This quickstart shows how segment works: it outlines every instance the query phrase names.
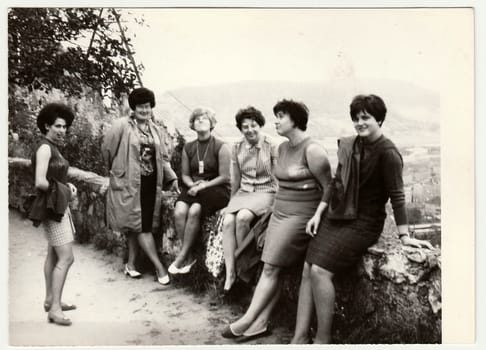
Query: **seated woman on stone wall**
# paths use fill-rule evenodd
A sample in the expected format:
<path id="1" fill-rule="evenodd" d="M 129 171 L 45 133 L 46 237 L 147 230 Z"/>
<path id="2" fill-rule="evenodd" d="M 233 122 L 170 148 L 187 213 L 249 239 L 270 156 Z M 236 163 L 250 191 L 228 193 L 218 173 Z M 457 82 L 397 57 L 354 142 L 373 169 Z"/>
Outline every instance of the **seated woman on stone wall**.
<path id="1" fill-rule="evenodd" d="M 211 134 L 216 124 L 214 112 L 206 108 L 196 108 L 191 114 L 189 122 L 190 128 L 197 133 L 197 139 L 184 145 L 181 162 L 182 172 L 182 191 L 176 202 L 174 212 L 175 228 L 178 235 L 182 240 L 182 247 L 174 262 L 170 265 L 168 271 L 172 274 L 184 274 L 189 273 L 196 260 L 191 252 L 200 231 L 202 217 L 212 214 L 226 206 L 230 197 L 230 147 L 220 139 Z"/>
<path id="2" fill-rule="evenodd" d="M 170 279 L 166 269 L 163 265 L 158 256 L 153 235 L 160 227 L 160 212 L 162 200 L 162 189 L 167 188 L 178 192 L 177 176 L 170 166 L 165 134 L 153 121 L 152 109 L 155 105 L 155 96 L 151 90 L 144 88 L 137 88 L 132 91 L 128 98 L 130 107 L 133 111 L 132 115 L 116 120 L 106 134 L 102 147 L 102 153 L 108 169 L 110 180 L 107 195 L 107 222 L 112 229 L 126 234 L 128 245 L 128 260 L 123 272 L 131 278 L 138 278 L 142 276 L 135 268 L 135 263 L 138 252 L 139 245 L 155 267 L 156 282 L 164 285 L 170 283 Z"/>
<path id="3" fill-rule="evenodd" d="M 278 148 L 278 158 L 275 168 L 275 174 L 279 184 L 272 213 L 267 229 L 265 241 L 261 259 L 264 263 L 264 267 L 256 287 L 250 304 L 244 315 L 226 327 L 222 334 L 223 337 L 236 339 L 242 341 L 254 337 L 264 335 L 268 329 L 268 321 L 271 313 L 280 295 L 280 276 L 283 269 L 293 266 L 301 265 L 310 238 L 305 232 L 306 224 L 313 215 L 323 196 L 322 188 L 326 188 L 331 178 L 330 166 L 325 149 L 307 135 L 308 109 L 304 104 L 290 100 L 282 100 L 274 106 L 273 111 L 276 117 L 276 129 L 278 134 L 287 138 Z"/>
<path id="4" fill-rule="evenodd" d="M 241 243 L 250 230 L 251 223 L 272 206 L 277 186 L 273 173 L 277 156 L 277 147 L 268 136 L 262 134 L 261 129 L 265 123 L 265 119 L 261 112 L 253 107 L 248 107 L 238 111 L 235 117 L 237 127 L 244 137 L 233 146 L 232 153 L 231 191 L 232 197 L 225 211 L 223 227 L 223 244 L 226 273 L 224 292 L 229 292 L 236 279 L 235 264 L 235 250 Z"/>
<path id="5" fill-rule="evenodd" d="M 44 266 L 45 290 L 44 310 L 48 313 L 48 321 L 59 325 L 68 326 L 72 324 L 71 320 L 64 315 L 63 311 L 73 310 L 77 306 L 61 302 L 62 293 L 68 272 L 74 261 L 73 252 L 74 228 L 68 203 L 76 196 L 77 191 L 74 185 L 67 182 L 67 176 L 69 164 L 59 151 L 59 147 L 63 144 L 67 129 L 71 126 L 75 115 L 67 105 L 56 103 L 50 103 L 43 107 L 37 117 L 37 125 L 44 136 L 37 146 L 32 159 L 32 165 L 34 172 L 35 186 L 37 193 L 28 217 L 33 221 L 35 226 L 42 224 L 47 240 L 47 254 Z"/>
<path id="6" fill-rule="evenodd" d="M 383 229 L 386 216 L 385 204 L 390 197 L 399 236 L 402 244 L 411 246 L 432 248 L 429 242 L 411 238 L 408 229 L 402 176 L 403 160 L 394 143 L 384 136 L 381 127 L 387 111 L 383 100 L 375 95 L 357 95 L 350 104 L 350 114 L 357 136 L 343 138 L 339 140 L 337 172 L 326 191 L 323 201 L 307 224 L 306 233 L 312 238 L 308 248 L 300 288 L 295 334 L 291 343 L 308 343 L 310 324 L 314 308 L 317 312 L 318 327 L 314 343 L 330 343 L 335 297 L 335 291 L 332 279 L 334 275 L 355 264 L 371 245 L 376 243 Z"/>

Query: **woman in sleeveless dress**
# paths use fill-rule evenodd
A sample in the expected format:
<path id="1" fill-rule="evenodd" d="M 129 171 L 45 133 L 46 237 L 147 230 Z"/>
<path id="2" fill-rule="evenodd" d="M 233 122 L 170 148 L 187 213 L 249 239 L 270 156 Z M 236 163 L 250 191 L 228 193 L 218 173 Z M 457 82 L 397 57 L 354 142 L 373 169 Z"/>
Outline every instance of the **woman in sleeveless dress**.
<path id="1" fill-rule="evenodd" d="M 309 343 L 309 329 L 314 307 L 317 313 L 318 328 L 314 343 L 329 343 L 331 339 L 331 329 L 333 317 L 335 294 L 332 278 L 336 273 L 341 273 L 357 262 L 370 246 L 376 243 L 383 229 L 386 216 L 385 205 L 390 198 L 401 244 L 414 246 L 432 248 L 429 242 L 411 238 L 408 232 L 408 227 L 402 176 L 403 161 L 397 147 L 382 134 L 381 126 L 386 116 L 386 108 L 382 99 L 375 95 L 358 95 L 353 100 L 350 106 L 351 119 L 358 135 L 341 139 L 338 143 L 338 165 L 335 177 L 330 182 L 323 201 L 307 225 L 307 234 L 312 238 L 307 251 L 300 288 L 296 326 L 292 343 Z"/>
<path id="2" fill-rule="evenodd" d="M 197 132 L 197 139 L 184 145 L 181 162 L 182 172 L 182 191 L 176 202 L 174 211 L 175 227 L 177 234 L 182 240 L 182 247 L 174 262 L 170 265 L 168 271 L 172 274 L 188 274 L 196 261 L 193 256 L 192 249 L 200 231 L 202 217 L 210 215 L 226 206 L 230 197 L 230 150 L 228 145 L 220 139 L 211 134 L 216 122 L 214 112 L 206 108 L 196 108 L 192 113 L 189 120 L 190 128 Z"/>
<path id="3" fill-rule="evenodd" d="M 235 338 L 240 341 L 265 334 L 268 329 L 268 320 L 280 294 L 280 272 L 285 268 L 302 264 L 305 252 L 310 238 L 305 232 L 307 222 L 311 218 L 322 199 L 323 192 L 331 178 L 330 166 L 324 149 L 307 135 L 306 131 L 308 118 L 308 109 L 304 104 L 290 100 L 282 100 L 274 106 L 273 111 L 276 117 L 276 129 L 278 134 L 289 139 L 279 146 L 278 152 L 279 156 L 275 170 L 278 186 L 272 215 L 267 229 L 265 243 L 261 259 L 265 263 L 250 304 L 245 314 L 236 321 L 226 327 L 221 336 L 228 338 Z"/>
<path id="4" fill-rule="evenodd" d="M 61 301 L 62 293 L 68 272 L 74 261 L 72 243 L 74 239 L 74 229 L 68 204 L 76 195 L 76 187 L 67 181 L 67 175 L 69 164 L 59 151 L 58 147 L 63 144 L 66 131 L 72 124 L 74 117 L 72 110 L 65 105 L 57 103 L 51 103 L 42 108 L 37 117 L 37 125 L 44 137 L 39 143 L 32 158 L 32 165 L 34 172 L 35 186 L 37 193 L 32 209 L 29 214 L 29 218 L 33 221 L 35 226 L 43 225 L 48 244 L 44 270 L 46 292 L 44 304 L 44 308 L 48 315 L 48 321 L 59 325 L 68 326 L 72 324 L 71 320 L 64 315 L 63 311 L 76 309 L 75 305 L 65 303 Z"/>

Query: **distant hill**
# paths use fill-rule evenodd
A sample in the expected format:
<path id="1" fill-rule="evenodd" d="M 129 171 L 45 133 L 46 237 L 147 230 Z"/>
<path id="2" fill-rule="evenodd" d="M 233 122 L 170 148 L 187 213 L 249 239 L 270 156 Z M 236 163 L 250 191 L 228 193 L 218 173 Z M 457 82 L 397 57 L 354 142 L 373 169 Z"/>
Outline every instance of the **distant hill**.
<path id="1" fill-rule="evenodd" d="M 318 139 L 334 141 L 337 137 L 354 133 L 349 116 L 349 104 L 354 96 L 359 93 L 375 93 L 384 99 L 388 108 L 387 119 L 383 126 L 385 134 L 401 146 L 420 144 L 438 144 L 440 132 L 440 99 L 438 93 L 424 89 L 409 82 L 389 80 L 375 80 L 350 81 L 340 80 L 326 82 L 306 83 L 278 81 L 248 81 L 206 86 L 182 88 L 157 95 L 156 115 L 163 118 L 169 128 L 176 128 L 186 136 L 192 138 L 196 135 L 188 126 L 188 117 L 191 109 L 197 106 L 206 106 L 215 110 L 218 121 L 215 131 L 219 135 L 231 138 L 239 137 L 240 133 L 235 126 L 234 116 L 238 109 L 251 105 L 261 110 L 268 121 L 263 131 L 271 135 L 277 135 L 273 125 L 274 118 L 272 110 L 275 103 L 283 98 L 292 99 L 303 102 L 309 107 L 310 113 L 308 128 L 310 135 Z"/>

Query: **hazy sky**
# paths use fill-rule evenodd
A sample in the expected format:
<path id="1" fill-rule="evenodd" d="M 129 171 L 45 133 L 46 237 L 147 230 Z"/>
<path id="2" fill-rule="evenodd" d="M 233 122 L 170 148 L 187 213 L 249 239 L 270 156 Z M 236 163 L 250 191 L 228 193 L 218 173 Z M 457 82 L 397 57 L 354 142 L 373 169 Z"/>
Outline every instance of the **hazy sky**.
<path id="1" fill-rule="evenodd" d="M 469 52 L 472 42 L 463 41 L 464 34 L 472 31 L 472 11 L 466 9 L 251 9 L 131 9 L 126 11 L 144 19 L 149 27 L 130 24 L 130 32 L 137 35 L 134 40 L 136 62 L 144 64 L 143 82 L 145 86 L 160 91 L 193 85 L 202 85 L 232 81 L 249 80 L 323 81 L 336 79 L 347 80 L 366 78 L 385 78 L 411 81 L 421 86 L 435 90 L 450 70 L 450 62 Z"/>

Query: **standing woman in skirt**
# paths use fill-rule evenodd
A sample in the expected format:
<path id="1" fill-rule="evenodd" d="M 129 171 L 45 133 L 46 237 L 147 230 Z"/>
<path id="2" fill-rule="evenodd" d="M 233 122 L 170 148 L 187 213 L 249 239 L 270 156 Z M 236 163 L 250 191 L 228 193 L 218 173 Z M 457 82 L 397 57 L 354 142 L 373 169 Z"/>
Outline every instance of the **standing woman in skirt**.
<path id="1" fill-rule="evenodd" d="M 227 206 L 230 196 L 230 148 L 226 143 L 212 134 L 216 121 L 213 111 L 207 108 L 195 108 L 191 114 L 189 122 L 189 127 L 197 133 L 197 139 L 184 145 L 181 162 L 183 187 L 180 195 L 176 201 L 174 212 L 176 232 L 182 240 L 182 246 L 180 252 L 168 269 L 171 274 L 188 274 L 197 260 L 193 257 L 192 250 L 200 231 L 201 218 Z"/>
<path id="2" fill-rule="evenodd" d="M 221 336 L 228 338 L 235 338 L 239 341 L 266 334 L 268 325 L 268 320 L 280 294 L 280 272 L 285 268 L 302 264 L 310 237 L 305 232 L 306 224 L 312 216 L 322 199 L 323 193 L 322 189 L 327 187 L 331 177 L 330 165 L 324 149 L 306 134 L 308 115 L 308 109 L 304 104 L 290 100 L 282 100 L 274 106 L 273 111 L 276 117 L 276 129 L 278 134 L 289 139 L 279 145 L 277 163 L 275 169 L 275 174 L 278 181 L 278 186 L 272 215 L 267 228 L 266 237 L 261 259 L 264 263 L 264 267 L 248 309 L 242 317 L 226 327 Z"/>
<path id="3" fill-rule="evenodd" d="M 238 111 L 235 117 L 237 127 L 244 137 L 233 146 L 231 162 L 232 166 L 231 179 L 231 200 L 226 208 L 223 226 L 223 245 L 226 270 L 226 277 L 224 287 L 224 292 L 229 292 L 236 279 L 235 251 L 242 242 L 250 230 L 250 226 L 255 219 L 262 215 L 272 206 L 277 186 L 276 180 L 273 174 L 277 157 L 277 147 L 267 136 L 262 134 L 260 130 L 265 125 L 265 119 L 261 112 L 253 107 L 248 107 Z"/>
<path id="4" fill-rule="evenodd" d="M 73 305 L 61 302 L 62 293 L 68 272 L 74 261 L 72 244 L 74 239 L 74 229 L 68 204 L 76 195 L 76 188 L 71 184 L 67 182 L 69 163 L 61 154 L 58 147 L 63 144 L 66 132 L 73 122 L 74 115 L 71 109 L 63 104 L 51 103 L 44 106 L 37 117 L 37 125 L 44 136 L 37 146 L 32 159 L 37 195 L 29 215 L 35 226 L 42 224 L 48 241 L 47 254 L 44 266 L 44 271 L 46 290 L 44 308 L 48 315 L 48 321 L 60 325 L 67 326 L 71 325 L 71 320 L 64 315 L 63 311 L 72 310 L 77 308 Z"/>
<path id="5" fill-rule="evenodd" d="M 128 117 L 117 119 L 105 136 L 102 147 L 102 153 L 109 171 L 109 185 L 107 193 L 107 222 L 113 230 L 127 234 L 128 250 L 128 260 L 124 268 L 124 273 L 132 278 L 138 278 L 142 275 L 134 268 L 139 246 L 143 250 L 155 267 L 155 280 L 159 283 L 165 285 L 171 282 L 166 269 L 163 265 L 158 256 L 153 235 L 160 227 L 160 218 L 162 195 L 162 190 L 167 189 L 178 192 L 176 173 L 170 167 L 165 135 L 152 120 L 152 109 L 155 105 L 154 93 L 146 88 L 135 88 L 128 97 L 129 106 L 133 110 L 133 114 Z"/>
<path id="6" fill-rule="evenodd" d="M 381 127 L 386 115 L 386 107 L 382 99 L 375 95 L 358 95 L 353 100 L 350 106 L 351 119 L 358 135 L 341 139 L 338 143 L 338 165 L 335 176 L 326 192 L 323 205 L 319 207 L 307 225 L 306 233 L 313 238 L 309 244 L 301 283 L 295 333 L 291 343 L 309 343 L 309 328 L 314 307 L 317 312 L 318 329 L 314 343 L 329 343 L 331 339 L 331 327 L 333 318 L 335 291 L 332 279 L 335 274 L 343 271 L 357 262 L 370 246 L 376 243 L 382 232 L 386 216 L 385 205 L 390 198 L 401 243 L 405 245 L 432 248 L 429 242 L 411 238 L 408 229 L 402 174 L 403 163 L 401 155 L 393 142 L 384 136 Z"/>

